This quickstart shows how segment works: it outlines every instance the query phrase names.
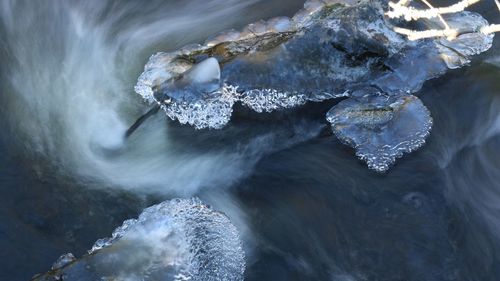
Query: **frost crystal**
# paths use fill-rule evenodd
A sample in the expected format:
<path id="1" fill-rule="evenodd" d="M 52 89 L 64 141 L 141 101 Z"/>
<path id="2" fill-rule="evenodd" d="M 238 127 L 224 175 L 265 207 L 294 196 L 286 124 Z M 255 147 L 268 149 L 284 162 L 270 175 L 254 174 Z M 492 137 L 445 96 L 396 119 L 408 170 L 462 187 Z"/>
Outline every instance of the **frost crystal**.
<path id="1" fill-rule="evenodd" d="M 233 106 L 238 96 L 236 89 L 237 88 L 227 85 L 222 88 L 220 92 L 214 94 L 218 97 L 215 99 L 201 99 L 191 102 L 179 101 L 181 102 L 171 101 L 168 105 L 162 104 L 161 107 L 172 120 L 177 120 L 182 124 L 188 124 L 193 126 L 198 129 L 208 128 L 219 129 L 225 126 L 230 120 L 233 110 Z"/>
<path id="2" fill-rule="evenodd" d="M 292 108 L 306 103 L 307 99 L 305 95 L 297 94 L 292 94 L 285 92 L 279 92 L 275 90 L 271 89 L 267 89 L 263 90 L 252 90 L 248 91 L 242 96 L 241 101 L 244 105 L 259 113 L 266 112 L 271 112 L 280 109 Z"/>

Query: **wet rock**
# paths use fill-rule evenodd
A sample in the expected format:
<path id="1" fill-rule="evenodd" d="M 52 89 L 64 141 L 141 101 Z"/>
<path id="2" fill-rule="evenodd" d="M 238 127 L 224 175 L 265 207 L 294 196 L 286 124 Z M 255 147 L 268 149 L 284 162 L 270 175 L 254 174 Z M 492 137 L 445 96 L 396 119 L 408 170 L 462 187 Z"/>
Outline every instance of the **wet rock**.
<path id="1" fill-rule="evenodd" d="M 237 231 L 226 216 L 213 210 L 196 199 L 188 200 L 173 200 L 145 209 L 138 219 L 128 220 L 120 227 L 115 230 L 111 238 L 98 240 L 86 256 L 75 260 L 73 256 L 65 255 L 60 258 L 50 272 L 36 277 L 34 280 L 69 280 L 73 281 L 84 280 L 173 280 L 177 281 L 184 280 L 212 281 L 227 280 L 242 280 L 245 267 L 244 255 Z"/>
<path id="2" fill-rule="evenodd" d="M 352 96 L 350 100 L 343 102 L 329 113 L 328 120 L 332 122 L 335 134 L 348 144 L 354 146 L 359 157 L 368 162 L 369 167 L 378 171 L 386 171 L 395 159 L 420 147 L 428 135 L 432 123 L 429 113 L 420 101 L 409 94 L 418 92 L 426 81 L 444 74 L 449 69 L 456 68 L 468 63 L 470 57 L 485 51 L 491 47 L 493 35 L 482 35 L 476 31 L 488 23 L 480 15 L 469 12 L 447 15 L 447 21 L 451 27 L 460 30 L 460 34 L 455 40 L 437 39 L 411 41 L 393 31 L 391 23 L 386 21 L 383 11 L 387 8 L 385 1 L 340 1 L 310 0 L 305 3 L 304 8 L 291 18 L 276 18 L 251 24 L 240 31 L 231 30 L 216 36 L 203 45 L 192 45 L 175 52 L 157 54 L 150 59 L 138 81 L 136 91 L 148 101 L 158 103 L 170 118 L 199 129 L 208 128 L 220 129 L 230 121 L 234 104 L 239 103 L 259 113 L 292 108 L 311 102 L 321 102 L 329 99 Z M 208 66 L 216 73 L 220 69 L 220 78 L 208 83 L 187 82 L 192 73 Z M 342 118 L 339 113 L 359 114 L 364 102 L 370 108 L 382 105 L 392 110 L 385 112 L 369 110 L 352 118 Z M 373 89 L 371 97 L 361 97 L 353 95 L 360 89 Z M 408 129 L 401 128 L 401 121 L 423 122 Z M 424 23 L 431 27 L 440 23 L 436 18 Z M 392 104 L 384 104 L 380 97 L 386 97 Z M 376 141 L 376 143 L 361 145 L 363 141 Z M 397 144 L 401 145 L 388 149 Z"/>

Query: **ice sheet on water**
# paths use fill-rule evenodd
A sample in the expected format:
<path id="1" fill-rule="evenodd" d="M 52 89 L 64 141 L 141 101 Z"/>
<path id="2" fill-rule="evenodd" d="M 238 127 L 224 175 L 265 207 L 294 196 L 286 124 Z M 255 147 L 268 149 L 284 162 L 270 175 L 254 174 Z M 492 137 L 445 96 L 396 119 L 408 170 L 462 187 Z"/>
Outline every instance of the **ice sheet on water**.
<path id="1" fill-rule="evenodd" d="M 197 199 L 175 199 L 145 209 L 137 219 L 127 220 L 113 232 L 112 237 L 98 240 L 86 256 L 73 262 L 56 267 L 50 272 L 37 280 L 67 280 L 125 280 L 129 281 L 150 280 L 174 280 L 213 281 L 224 280 L 231 281 L 243 280 L 243 275 L 245 268 L 244 254 L 237 229 L 224 214 L 214 211 Z"/>

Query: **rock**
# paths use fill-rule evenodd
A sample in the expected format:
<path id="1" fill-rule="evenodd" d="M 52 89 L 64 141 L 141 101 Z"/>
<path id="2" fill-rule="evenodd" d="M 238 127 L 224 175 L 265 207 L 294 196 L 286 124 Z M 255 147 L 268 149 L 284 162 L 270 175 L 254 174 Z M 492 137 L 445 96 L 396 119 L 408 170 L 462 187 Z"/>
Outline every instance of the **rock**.
<path id="1" fill-rule="evenodd" d="M 448 69 L 457 68 L 469 62 L 470 56 L 486 51 L 491 47 L 493 35 L 485 35 L 475 32 L 482 26 L 489 24 L 479 14 L 464 12 L 446 16 L 449 25 L 460 30 L 461 34 L 455 40 L 435 39 L 411 41 L 393 31 L 391 23 L 386 21 L 383 12 L 387 9 L 385 1 L 342 1 L 310 0 L 305 3 L 304 8 L 291 18 L 277 18 L 248 25 L 240 32 L 232 30 L 215 37 L 203 45 L 192 45 L 175 52 L 155 54 L 149 61 L 135 88 L 147 101 L 159 103 L 169 118 L 199 129 L 207 128 L 220 129 L 230 121 L 234 104 L 239 103 L 257 112 L 268 112 L 296 107 L 309 102 L 318 102 L 341 97 L 352 97 L 328 113 L 328 120 L 335 120 L 334 131 L 344 142 L 354 146 L 359 157 L 368 162 L 369 167 L 378 171 L 385 171 L 396 158 L 421 146 L 428 134 L 431 125 L 429 113 L 421 102 L 410 94 L 418 92 L 426 81 L 444 74 Z M 404 118 L 371 112 L 377 116 L 361 115 L 350 119 L 342 118 L 335 112 L 354 113 L 366 102 L 368 107 L 382 104 L 380 99 L 383 95 L 394 102 L 407 101 L 409 107 L 393 108 L 396 112 L 407 113 L 410 120 L 424 122 L 414 125 L 409 131 L 399 128 Z M 372 147 L 355 145 L 361 136 L 359 131 L 335 131 L 341 119 L 344 128 L 357 129 L 360 121 L 381 122 L 387 119 L 395 127 L 385 128 L 385 137 L 391 136 L 398 139 L 381 138 Z M 220 68 L 220 82 L 201 87 L 183 84 L 191 74 L 207 64 L 208 58 L 213 71 Z M 360 90 L 373 88 L 373 97 L 360 98 L 352 95 Z M 410 145 L 389 151 L 379 149 L 404 141 Z M 362 138 L 374 140 L 369 135 L 375 132 L 365 126 L 362 132 Z M 424 22 L 428 26 L 438 25 L 437 18 Z M 171 81 L 181 81 L 183 86 L 179 86 Z M 346 106 L 353 106 L 352 111 Z"/>
<path id="2" fill-rule="evenodd" d="M 111 238 L 98 240 L 86 256 L 75 260 L 73 256 L 65 255 L 60 258 L 48 273 L 37 276 L 34 280 L 42 281 L 69 280 L 73 281 L 96 280 L 164 280 L 223 281 L 242 280 L 245 267 L 244 255 L 238 233 L 227 217 L 221 213 L 214 211 L 197 199 L 178 199 L 164 202 L 158 205 L 145 209 L 138 219 L 128 220 L 120 227 L 115 230 Z"/>
<path id="3" fill-rule="evenodd" d="M 405 153 L 411 152 L 422 146 L 430 132 L 432 125 L 432 119 L 428 110 L 417 97 L 410 95 L 395 95 L 387 96 L 380 93 L 374 93 L 364 96 L 351 98 L 341 102 L 330 110 L 327 114 L 327 119 L 332 125 L 333 132 L 340 140 L 356 149 L 356 153 L 359 158 L 367 162 L 369 168 L 381 172 L 386 172 L 394 162 Z"/>

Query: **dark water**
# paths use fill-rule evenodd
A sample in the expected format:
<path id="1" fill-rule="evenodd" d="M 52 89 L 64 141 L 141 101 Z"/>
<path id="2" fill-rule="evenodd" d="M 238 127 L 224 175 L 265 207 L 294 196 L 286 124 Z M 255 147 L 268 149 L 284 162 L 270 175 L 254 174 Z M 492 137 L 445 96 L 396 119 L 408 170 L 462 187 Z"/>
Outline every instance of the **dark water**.
<path id="1" fill-rule="evenodd" d="M 328 137 L 316 139 L 270 156 L 261 161 L 252 175 L 237 191 L 238 197 L 252 217 L 252 226 L 259 235 L 257 258 L 248 271 L 253 280 L 498 280 L 500 275 L 498 253 L 499 184 L 498 135 L 485 132 L 498 129 L 498 97 L 495 93 L 498 70 L 488 65 L 478 65 L 466 71 L 459 71 L 432 83 L 424 90 L 423 99 L 430 107 L 436 122 L 433 134 L 427 146 L 415 154 L 402 160 L 388 175 L 380 176 L 364 169 L 364 165 L 351 157 L 353 153 Z"/>
<path id="2" fill-rule="evenodd" d="M 170 198 L 197 196 L 228 214 L 241 232 L 247 257 L 246 280 L 500 280 L 500 70 L 500 46 L 497 40 L 494 48 L 467 67 L 427 83 L 419 95 L 432 113 L 435 125 L 427 146 L 400 160 L 388 174 L 380 175 L 370 171 L 354 157 L 353 151 L 322 131 L 327 105 L 311 105 L 285 114 L 255 115 L 241 110 L 228 128 L 221 131 L 198 131 L 169 122 L 160 114 L 149 120 L 126 144 L 120 141 L 126 126 L 147 109 L 131 90 L 148 56 L 155 51 L 175 49 L 187 43 L 199 41 L 216 31 L 276 15 L 290 15 L 302 5 L 301 1 L 152 1 L 147 3 L 102 1 L 1 1 L 0 6 L 0 57 L 0 102 L 0 199 L 0 280 L 29 280 L 35 273 L 47 271 L 60 254 L 68 252 L 81 256 L 98 239 L 106 236 L 125 219 L 135 217 L 145 207 Z M 498 18 L 490 4 L 478 8 L 493 20 Z"/>

